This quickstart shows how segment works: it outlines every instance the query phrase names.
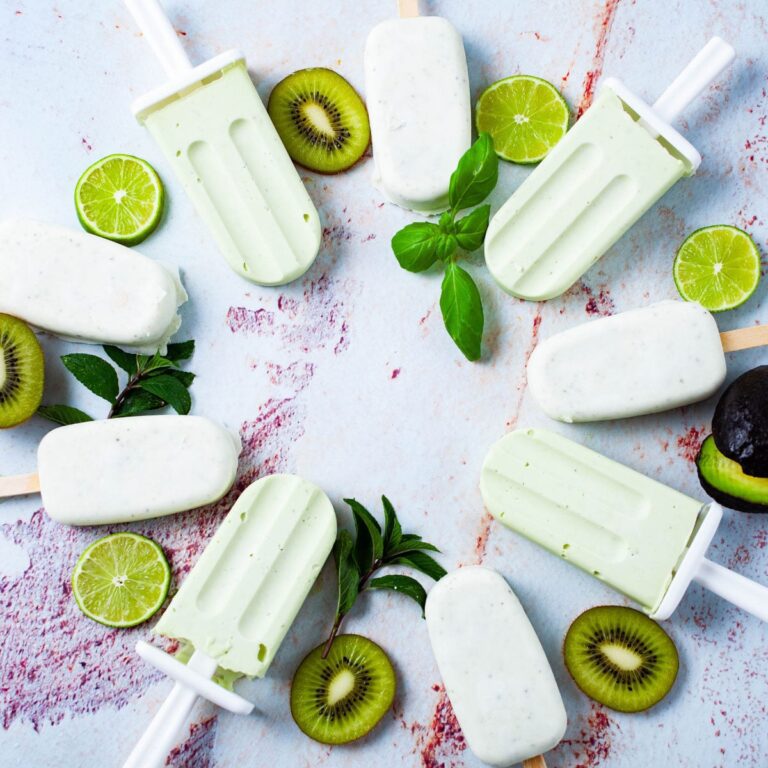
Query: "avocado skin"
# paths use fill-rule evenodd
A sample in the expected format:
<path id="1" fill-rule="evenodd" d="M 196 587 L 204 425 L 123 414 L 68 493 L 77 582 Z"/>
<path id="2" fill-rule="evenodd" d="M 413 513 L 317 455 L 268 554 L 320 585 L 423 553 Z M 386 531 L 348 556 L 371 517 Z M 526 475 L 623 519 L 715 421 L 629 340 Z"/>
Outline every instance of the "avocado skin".
<path id="1" fill-rule="evenodd" d="M 768 364 L 748 371 L 739 377 L 725 390 L 716 407 L 713 419 L 712 430 L 716 446 L 720 452 L 728 458 L 740 464 L 745 474 L 755 477 L 768 477 Z"/>
<path id="2" fill-rule="evenodd" d="M 735 491 L 738 483 L 749 484 L 750 476 L 741 472 L 737 465 L 718 472 L 718 467 L 722 466 L 722 462 L 718 462 L 716 457 L 717 449 L 713 436 L 709 435 L 703 444 L 696 462 L 699 481 L 708 495 L 724 506 L 741 512 L 762 513 L 768 513 L 768 492 L 766 492 L 764 503 L 743 499 L 728 492 Z"/>

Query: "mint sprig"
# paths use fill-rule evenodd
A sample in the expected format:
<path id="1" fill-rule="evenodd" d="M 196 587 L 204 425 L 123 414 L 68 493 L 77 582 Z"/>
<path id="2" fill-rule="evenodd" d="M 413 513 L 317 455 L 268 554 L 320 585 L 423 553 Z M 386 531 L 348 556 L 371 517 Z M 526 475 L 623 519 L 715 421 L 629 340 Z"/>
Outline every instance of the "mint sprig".
<path id="1" fill-rule="evenodd" d="M 498 180 L 498 161 L 490 134 L 481 133 L 477 140 L 462 157 L 450 179 L 449 194 L 450 209 L 441 214 L 438 222 L 416 222 L 406 226 L 395 234 L 391 242 L 393 251 L 401 267 L 412 272 L 423 272 L 439 262 L 444 265 L 445 275 L 442 285 L 440 304 L 445 326 L 450 336 L 468 360 L 473 361 L 480 359 L 484 321 L 484 315 L 480 294 L 470 274 L 455 264 L 460 252 L 473 252 L 482 246 L 489 223 L 490 206 L 485 204 L 457 220 L 458 212 L 481 204 L 494 189 Z"/>
<path id="2" fill-rule="evenodd" d="M 384 589 L 402 593 L 416 601 L 420 605 L 423 615 L 426 599 L 426 591 L 418 581 L 408 576 L 397 574 L 389 574 L 372 578 L 383 567 L 399 565 L 409 567 L 437 581 L 446 574 L 445 570 L 427 551 L 440 552 L 435 546 L 422 540 L 417 534 L 404 534 L 394 508 L 386 496 L 381 496 L 384 512 L 384 529 L 365 507 L 354 499 L 344 499 L 352 510 L 355 527 L 355 536 L 345 529 L 339 531 L 333 552 L 338 572 L 338 594 L 335 620 L 323 652 L 323 659 L 327 656 L 344 619 L 353 607 L 360 593 L 364 591 Z"/>
<path id="3" fill-rule="evenodd" d="M 191 357 L 194 351 L 194 340 L 189 340 L 181 343 L 169 344 L 165 355 L 143 355 L 130 353 L 113 346 L 103 346 L 104 351 L 117 368 L 102 358 L 91 354 L 76 353 L 62 356 L 61 361 L 74 378 L 96 395 L 110 403 L 110 408 L 106 418 L 137 416 L 169 406 L 180 414 L 188 414 L 192 405 L 189 389 L 196 375 L 180 369 L 178 364 Z M 61 425 L 65 425 L 93 420 L 89 414 L 65 404 L 39 406 L 38 414 L 47 419 Z M 118 368 L 127 374 L 127 380 L 121 390 Z"/>

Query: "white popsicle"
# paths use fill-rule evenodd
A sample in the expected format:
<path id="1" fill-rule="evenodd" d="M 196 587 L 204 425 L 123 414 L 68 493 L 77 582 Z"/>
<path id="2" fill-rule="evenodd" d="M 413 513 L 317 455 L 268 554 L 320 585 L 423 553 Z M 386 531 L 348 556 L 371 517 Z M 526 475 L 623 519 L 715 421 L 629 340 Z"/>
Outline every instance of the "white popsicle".
<path id="1" fill-rule="evenodd" d="M 461 568 L 443 578 L 432 589 L 426 602 L 426 619 L 432 648 L 453 709 L 470 749 L 483 763 L 504 768 L 547 752 L 559 743 L 565 733 L 567 718 L 560 693 L 543 649 L 519 601 L 502 576 L 491 569 L 475 566 Z"/>
<path id="2" fill-rule="evenodd" d="M 177 310 L 188 298 L 176 274 L 132 249 L 93 235 L 35 221 L 11 219 L 0 223 L 0 311 L 20 318 L 42 330 L 77 341 L 99 344 L 112 344 L 144 353 L 165 352 L 167 343 L 182 323 Z"/>
<path id="3" fill-rule="evenodd" d="M 235 478 L 240 450 L 240 440 L 231 432 L 204 417 L 164 415 L 160 416 L 142 416 L 87 422 L 57 428 L 43 437 L 38 450 L 38 474 L 21 478 L 0 478 L 0 498 L 40 490 L 44 507 L 52 520 L 71 525 L 94 525 L 132 522 L 188 510 L 218 501 L 230 490 Z"/>

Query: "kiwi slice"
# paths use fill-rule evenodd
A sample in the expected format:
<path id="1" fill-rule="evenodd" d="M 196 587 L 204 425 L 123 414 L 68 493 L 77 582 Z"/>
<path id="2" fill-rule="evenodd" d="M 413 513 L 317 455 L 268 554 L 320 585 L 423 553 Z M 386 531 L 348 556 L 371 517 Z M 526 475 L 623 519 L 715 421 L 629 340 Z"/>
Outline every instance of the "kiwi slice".
<path id="1" fill-rule="evenodd" d="M 639 611 L 627 607 L 601 606 L 587 610 L 577 617 L 568 630 L 564 643 L 565 663 L 576 684 L 587 696 L 612 709 L 623 712 L 635 712 L 648 709 L 666 696 L 675 681 L 679 666 L 678 653 L 672 640 L 658 624 Z"/>
<path id="2" fill-rule="evenodd" d="M 312 739 L 325 744 L 343 744 L 363 737 L 378 723 L 391 706 L 396 688 L 395 672 L 387 656 L 381 648 L 370 640 L 359 635 L 337 635 L 327 657 L 322 659 L 324 645 L 317 647 L 306 656 L 294 675 L 290 698 L 292 716 L 301 730 Z"/>
<path id="3" fill-rule="evenodd" d="M 355 164 L 364 153 L 370 141 L 370 128 L 366 108 L 358 94 L 344 78 L 332 70 L 324 68 L 310 68 L 296 71 L 278 83 L 271 92 L 268 104 L 268 112 L 289 154 L 294 161 L 310 170 L 331 174 L 345 170 Z"/>
<path id="4" fill-rule="evenodd" d="M 21 320 L 5 314 L 0 314 L 0 428 L 14 427 L 30 418 L 36 411 L 42 399 L 44 379 L 44 359 L 41 347 L 34 333 L 28 325 Z"/>

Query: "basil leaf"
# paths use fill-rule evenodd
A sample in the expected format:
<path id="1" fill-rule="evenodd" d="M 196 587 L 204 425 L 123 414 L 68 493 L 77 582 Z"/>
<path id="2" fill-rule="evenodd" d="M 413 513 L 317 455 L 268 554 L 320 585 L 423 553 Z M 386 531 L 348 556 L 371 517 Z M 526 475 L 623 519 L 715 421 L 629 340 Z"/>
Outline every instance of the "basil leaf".
<path id="1" fill-rule="evenodd" d="M 167 405 L 166 401 L 146 391 L 139 389 L 132 389 L 125 397 L 121 404 L 113 414 L 113 417 L 127 417 L 140 415 L 155 410 L 165 407 Z"/>
<path id="2" fill-rule="evenodd" d="M 452 255 L 457 251 L 457 238 L 453 235 L 441 235 L 437 243 L 436 253 L 439 259 L 444 262 L 448 261 Z"/>
<path id="3" fill-rule="evenodd" d="M 38 415 L 60 425 L 66 425 L 85 422 L 93 420 L 91 416 L 76 408 L 66 405 L 54 405 L 52 406 L 40 406 L 37 411 Z"/>
<path id="4" fill-rule="evenodd" d="M 167 351 L 165 357 L 174 362 L 188 359 L 192 357 L 195 349 L 195 344 L 194 340 L 188 340 L 183 342 L 173 343 L 167 345 Z"/>
<path id="5" fill-rule="evenodd" d="M 498 158 L 494 151 L 492 139 L 488 133 L 481 133 L 475 142 L 459 161 L 457 168 L 451 176 L 449 190 L 449 202 L 454 212 L 478 205 L 489 195 L 496 185 L 498 178 Z"/>
<path id="6" fill-rule="evenodd" d="M 189 413 L 191 406 L 191 397 L 185 385 L 177 379 L 164 374 L 159 376 L 148 378 L 139 382 L 138 386 L 168 403 L 176 412 L 183 415 Z"/>
<path id="7" fill-rule="evenodd" d="M 338 534 L 333 553 L 338 573 L 338 584 L 337 617 L 346 615 L 352 608 L 358 595 L 360 575 L 355 560 L 353 552 L 353 541 L 349 532 L 343 529 Z"/>
<path id="8" fill-rule="evenodd" d="M 480 359 L 484 319 L 481 297 L 476 285 L 468 273 L 453 262 L 448 262 L 442 284 L 440 306 L 445 326 L 449 334 L 457 346 L 468 360 L 473 361 Z"/>
<path id="9" fill-rule="evenodd" d="M 117 373 L 111 365 L 101 358 L 94 355 L 77 353 L 64 355 L 61 359 L 65 366 L 75 377 L 81 383 L 88 388 L 91 392 L 113 404 L 117 397 L 119 389 Z"/>
<path id="10" fill-rule="evenodd" d="M 483 243 L 489 223 L 490 213 L 490 205 L 483 205 L 457 221 L 455 227 L 456 233 L 456 237 L 459 247 L 466 251 L 473 251 L 478 249 Z"/>
<path id="11" fill-rule="evenodd" d="M 115 364 L 132 376 L 136 371 L 138 360 L 137 355 L 126 352 L 114 346 L 107 345 L 102 347 L 105 352 Z"/>
<path id="12" fill-rule="evenodd" d="M 383 539 L 379 524 L 365 507 L 354 499 L 343 499 L 352 508 L 356 532 L 355 556 L 361 576 L 367 574 L 376 562 L 381 559 L 383 552 Z"/>
<path id="13" fill-rule="evenodd" d="M 402 530 L 394 508 L 386 496 L 382 496 L 382 502 L 384 510 L 385 521 L 384 532 L 384 546 L 385 554 L 388 555 L 391 549 L 399 545 L 402 537 Z"/>
<path id="14" fill-rule="evenodd" d="M 446 575 L 446 570 L 430 556 L 424 552 L 418 551 L 413 551 L 406 554 L 401 555 L 394 559 L 389 561 L 389 564 L 405 565 L 415 569 L 437 581 Z"/>
<path id="15" fill-rule="evenodd" d="M 421 584 L 411 577 L 399 575 L 390 575 L 374 579 L 368 582 L 367 589 L 387 589 L 404 594 L 416 601 L 421 607 L 423 617 L 427 594 L 425 590 Z"/>
<path id="16" fill-rule="evenodd" d="M 395 234 L 391 242 L 392 249 L 401 267 L 412 272 L 423 272 L 433 265 L 438 257 L 437 248 L 442 235 L 438 224 L 426 222 L 417 222 L 406 226 Z"/>

